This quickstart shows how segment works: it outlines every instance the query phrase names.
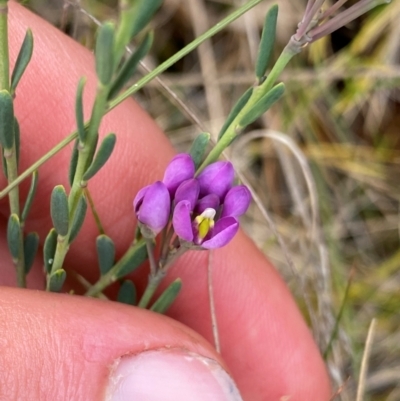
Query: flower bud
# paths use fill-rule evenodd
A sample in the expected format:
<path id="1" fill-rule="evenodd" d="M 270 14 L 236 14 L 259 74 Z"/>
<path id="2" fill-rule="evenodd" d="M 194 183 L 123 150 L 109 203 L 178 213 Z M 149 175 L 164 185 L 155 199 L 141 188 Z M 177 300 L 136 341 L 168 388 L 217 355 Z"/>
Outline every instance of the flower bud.
<path id="1" fill-rule="evenodd" d="M 221 218 L 228 216 L 236 217 L 240 216 L 246 212 L 250 204 L 251 196 L 250 192 L 247 187 L 243 185 L 239 185 L 234 187 L 230 189 L 225 197 Z"/>
<path id="2" fill-rule="evenodd" d="M 201 172 L 197 178 L 200 184 L 200 196 L 204 196 L 212 193 L 217 195 L 220 199 L 222 201 L 232 185 L 234 177 L 234 170 L 232 164 L 229 162 L 223 161 L 219 161 L 209 165 Z"/>
<path id="3" fill-rule="evenodd" d="M 170 213 L 171 201 L 167 187 L 162 182 L 158 181 L 153 184 L 146 187 L 139 191 L 134 200 L 134 210 L 138 220 L 142 226 L 142 234 L 147 237 L 154 237 L 167 225 Z"/>
<path id="4" fill-rule="evenodd" d="M 169 164 L 166 169 L 164 175 L 163 182 L 168 189 L 172 199 L 174 196 L 176 191 L 180 184 L 189 179 L 194 177 L 195 170 L 195 166 L 192 158 L 189 154 L 183 153 L 175 156 Z"/>
<path id="5" fill-rule="evenodd" d="M 187 200 L 190 202 L 192 211 L 194 208 L 199 195 L 200 187 L 198 182 L 196 179 L 192 178 L 183 182 L 178 188 L 176 191 L 174 200 L 176 204 L 183 200 Z"/>

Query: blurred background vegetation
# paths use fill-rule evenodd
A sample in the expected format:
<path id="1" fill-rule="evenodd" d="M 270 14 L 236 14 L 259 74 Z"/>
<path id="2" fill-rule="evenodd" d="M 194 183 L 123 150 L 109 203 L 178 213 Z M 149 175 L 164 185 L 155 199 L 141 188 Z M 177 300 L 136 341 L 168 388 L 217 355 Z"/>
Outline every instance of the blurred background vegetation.
<path id="1" fill-rule="evenodd" d="M 390 4 L 380 7 L 331 35 L 311 45 L 291 61 L 281 78 L 287 89 L 285 97 L 249 129 L 230 151 L 228 156 L 256 192 L 264 208 L 262 212 L 255 204 L 244 219 L 245 229 L 285 278 L 313 332 L 327 363 L 337 393 L 334 399 L 346 401 L 355 400 L 367 335 L 372 319 L 376 322 L 368 363 L 363 400 L 400 401 L 400 219 L 400 1 L 393 0 Z M 178 150 L 187 150 L 196 135 L 204 129 L 216 135 L 230 109 L 243 92 L 254 82 L 254 65 L 264 17 L 272 1 L 265 1 L 178 63 L 139 93 L 136 98 L 168 135 Z M 155 30 L 155 41 L 151 52 L 145 60 L 146 67 L 152 69 L 242 4 L 245 0 L 165 0 L 152 25 Z M 87 47 L 92 48 L 97 22 L 117 17 L 117 1 L 71 0 L 29 0 L 26 5 Z M 278 0 L 279 12 L 275 59 L 293 34 L 305 8 L 306 1 Z"/>

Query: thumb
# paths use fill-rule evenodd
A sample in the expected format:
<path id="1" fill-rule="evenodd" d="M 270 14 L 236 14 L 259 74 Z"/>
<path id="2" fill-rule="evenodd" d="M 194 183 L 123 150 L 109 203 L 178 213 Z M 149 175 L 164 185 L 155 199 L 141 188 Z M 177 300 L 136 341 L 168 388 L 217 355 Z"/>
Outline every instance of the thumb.
<path id="1" fill-rule="evenodd" d="M 221 360 L 209 344 L 196 333 L 179 323 L 161 315 L 119 304 L 80 297 L 1 287 L 0 312 L 0 365 L 3 373 L 0 377 L 1 399 L 14 400 L 38 399 L 43 400 L 101 400 L 120 401 L 137 399 L 149 401 L 167 400 L 237 400 L 241 399 Z"/>

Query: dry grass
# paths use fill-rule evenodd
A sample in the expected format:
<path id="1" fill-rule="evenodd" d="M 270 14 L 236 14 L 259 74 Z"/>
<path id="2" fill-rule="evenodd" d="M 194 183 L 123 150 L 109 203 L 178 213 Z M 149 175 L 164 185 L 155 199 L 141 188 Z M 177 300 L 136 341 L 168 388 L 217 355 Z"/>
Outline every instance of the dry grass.
<path id="1" fill-rule="evenodd" d="M 255 123 L 228 155 L 257 195 L 258 207 L 255 203 L 244 220 L 246 230 L 281 271 L 311 326 L 329 368 L 334 386 L 338 389 L 335 400 L 355 400 L 359 378 L 363 378 L 363 392 L 357 400 L 381 400 L 394 401 L 400 399 L 400 293 L 399 206 L 400 140 L 400 2 L 393 1 L 389 6 L 378 9 L 328 38 L 317 42 L 293 60 L 282 77 L 287 86 L 287 96 L 261 120 Z M 263 17 L 271 2 L 266 1 L 168 71 L 159 82 L 153 82 L 139 94 L 138 99 L 168 134 L 178 150 L 186 150 L 198 132 L 207 129 L 215 135 L 235 101 L 253 81 L 253 70 Z M 239 0 L 167 0 L 153 23 L 156 30 L 155 46 L 144 62 L 150 68 L 164 60 L 243 2 Z M 32 0 L 29 5 L 89 48 L 93 42 L 94 17 L 103 20 L 117 14 L 114 1 L 103 3 L 87 0 L 78 2 Z M 301 16 L 305 1 L 297 3 L 281 0 L 275 58 L 287 42 Z M 372 319 L 376 319 L 375 334 L 368 353 L 369 370 L 360 376 L 360 368 L 368 330 Z"/>

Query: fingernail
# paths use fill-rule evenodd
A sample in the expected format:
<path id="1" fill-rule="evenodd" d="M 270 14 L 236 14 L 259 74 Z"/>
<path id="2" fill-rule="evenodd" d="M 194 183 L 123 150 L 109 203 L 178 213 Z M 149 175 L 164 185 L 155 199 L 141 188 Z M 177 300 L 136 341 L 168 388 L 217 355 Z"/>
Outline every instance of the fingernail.
<path id="1" fill-rule="evenodd" d="M 162 349 L 146 351 L 139 354 L 122 357 L 116 363 L 111 371 L 106 400 L 111 401 L 131 401 L 135 400 L 146 401 L 201 401 L 205 400 L 222 401 L 243 401 L 233 381 L 229 375 L 215 360 L 204 357 L 197 354 L 177 349 Z"/>

